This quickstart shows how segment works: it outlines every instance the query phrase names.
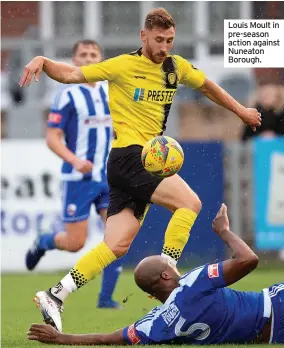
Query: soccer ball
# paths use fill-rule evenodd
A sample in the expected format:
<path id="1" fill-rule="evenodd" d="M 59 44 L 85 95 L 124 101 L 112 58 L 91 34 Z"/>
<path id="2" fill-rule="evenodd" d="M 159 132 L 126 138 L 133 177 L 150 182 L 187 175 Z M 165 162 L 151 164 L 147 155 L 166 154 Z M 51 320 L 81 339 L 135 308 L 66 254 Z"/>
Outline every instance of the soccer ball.
<path id="1" fill-rule="evenodd" d="M 167 136 L 157 136 L 146 143 L 143 148 L 141 156 L 142 163 L 145 169 L 151 174 L 155 176 L 162 177 L 168 177 L 173 175 L 177 173 L 181 168 L 183 164 L 184 160 L 184 154 L 182 148 L 178 142 L 172 138 Z"/>

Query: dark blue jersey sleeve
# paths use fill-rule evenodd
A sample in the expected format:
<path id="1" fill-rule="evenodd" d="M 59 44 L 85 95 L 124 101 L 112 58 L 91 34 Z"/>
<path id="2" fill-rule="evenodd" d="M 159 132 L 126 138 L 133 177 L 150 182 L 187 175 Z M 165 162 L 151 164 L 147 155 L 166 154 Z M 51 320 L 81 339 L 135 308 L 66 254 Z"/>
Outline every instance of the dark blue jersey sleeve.
<path id="1" fill-rule="evenodd" d="M 181 286 L 185 286 L 191 291 L 192 297 L 196 291 L 196 295 L 197 294 L 221 287 L 225 287 L 226 285 L 223 274 L 223 263 L 221 262 L 219 263 L 211 264 L 207 264 L 203 266 L 197 268 L 189 272 L 182 277 L 179 282 Z"/>
<path id="2" fill-rule="evenodd" d="M 133 324 L 129 326 L 125 328 L 124 327 L 123 334 L 123 338 L 126 343 L 130 345 L 141 344 L 141 338 L 139 334 L 136 330 L 134 324 Z M 147 345 L 147 342 L 143 343 L 145 344 L 146 343 Z M 143 342 L 143 339 L 142 340 Z"/>

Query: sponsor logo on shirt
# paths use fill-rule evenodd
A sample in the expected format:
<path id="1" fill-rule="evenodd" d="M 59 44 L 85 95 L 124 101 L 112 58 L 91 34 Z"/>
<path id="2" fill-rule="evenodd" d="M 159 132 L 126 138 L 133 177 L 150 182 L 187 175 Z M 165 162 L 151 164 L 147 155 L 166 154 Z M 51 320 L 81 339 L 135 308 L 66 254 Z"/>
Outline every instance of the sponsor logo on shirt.
<path id="1" fill-rule="evenodd" d="M 163 102 L 168 104 L 173 102 L 174 96 L 176 92 L 176 90 L 146 90 L 143 88 L 136 88 L 134 92 L 133 100 L 136 102 L 142 101 L 144 100 L 158 102 Z"/>
<path id="2" fill-rule="evenodd" d="M 133 323 L 131 326 L 129 326 L 127 334 L 129 341 L 133 344 L 138 344 L 140 342 L 140 338 L 137 336 L 136 331 Z"/>
<path id="3" fill-rule="evenodd" d="M 174 96 L 176 92 L 176 90 L 149 90 L 147 96 L 147 101 L 149 100 L 154 101 L 158 101 L 168 103 L 172 103 L 173 101 Z"/>
<path id="4" fill-rule="evenodd" d="M 208 266 L 208 274 L 209 278 L 212 278 L 219 277 L 219 275 L 218 264 L 212 264 Z"/>
<path id="5" fill-rule="evenodd" d="M 167 310 L 163 313 L 162 312 L 162 317 L 164 321 L 165 321 L 168 326 L 170 326 L 178 316 L 180 313 L 179 309 L 177 307 L 174 303 L 172 303 Z"/>
<path id="6" fill-rule="evenodd" d="M 58 124 L 61 122 L 62 117 L 63 116 L 57 113 L 50 113 L 48 119 L 48 121 L 53 123 Z"/>
<path id="7" fill-rule="evenodd" d="M 143 88 L 136 88 L 134 92 L 133 100 L 136 102 L 141 101 L 145 100 L 144 99 L 145 89 Z"/>
<path id="8" fill-rule="evenodd" d="M 90 116 L 84 120 L 84 124 L 86 125 L 93 126 L 102 125 L 100 124 L 111 127 L 112 123 L 111 118 L 109 117 L 103 117 L 99 118 L 99 117 Z"/>

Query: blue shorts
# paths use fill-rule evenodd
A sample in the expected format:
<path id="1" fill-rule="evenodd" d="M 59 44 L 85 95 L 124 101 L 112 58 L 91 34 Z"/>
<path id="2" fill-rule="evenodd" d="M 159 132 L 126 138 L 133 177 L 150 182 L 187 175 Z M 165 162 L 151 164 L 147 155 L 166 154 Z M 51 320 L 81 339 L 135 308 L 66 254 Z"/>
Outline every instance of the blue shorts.
<path id="1" fill-rule="evenodd" d="M 109 188 L 107 182 L 98 183 L 98 182 L 86 180 L 81 181 L 62 181 L 62 195 L 63 207 L 62 218 L 63 222 L 75 222 L 80 221 L 87 220 L 90 214 L 90 210 L 93 203 L 94 204 L 97 212 L 108 207 L 109 203 Z"/>
<path id="2" fill-rule="evenodd" d="M 284 283 L 281 283 L 274 285 L 269 288 L 269 294 L 272 304 L 272 309 L 273 313 L 272 320 L 272 326 L 270 343 L 284 343 Z"/>

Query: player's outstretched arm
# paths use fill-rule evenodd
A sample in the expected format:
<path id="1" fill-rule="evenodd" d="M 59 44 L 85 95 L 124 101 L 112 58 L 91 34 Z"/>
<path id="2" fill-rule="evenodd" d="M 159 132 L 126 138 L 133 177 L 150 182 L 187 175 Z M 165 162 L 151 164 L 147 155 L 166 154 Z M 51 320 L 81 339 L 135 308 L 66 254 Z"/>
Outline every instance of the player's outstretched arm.
<path id="1" fill-rule="evenodd" d="M 28 63 L 25 67 L 19 82 L 20 87 L 24 86 L 28 87 L 30 84 L 33 77 L 37 83 L 40 75 L 43 70 L 50 78 L 59 82 L 67 84 L 74 83 L 85 83 L 86 81 L 80 67 L 75 67 L 71 65 L 65 63 L 59 62 L 54 61 L 42 56 L 37 56 Z"/>
<path id="2" fill-rule="evenodd" d="M 125 345 L 126 343 L 123 338 L 123 329 L 121 329 L 109 334 L 90 334 L 76 335 L 60 333 L 54 328 L 52 326 L 43 324 L 32 324 L 27 334 L 28 339 L 38 341 L 44 343 L 54 344 L 61 345 L 80 345 L 84 346 L 101 345 Z"/>
<path id="3" fill-rule="evenodd" d="M 220 105 L 233 112 L 246 124 L 248 125 L 255 131 L 257 127 L 261 125 L 261 115 L 257 109 L 251 108 L 247 108 L 242 105 L 238 102 L 231 96 L 222 88 L 218 85 L 209 79 L 205 79 L 204 84 L 200 88 L 201 93 L 217 104 Z"/>
<path id="4" fill-rule="evenodd" d="M 223 261 L 223 275 L 227 285 L 232 284 L 244 277 L 258 266 L 258 257 L 243 240 L 230 231 L 229 220 L 227 214 L 227 207 L 223 203 L 215 218 L 212 225 L 213 229 L 221 238 L 231 249 L 233 253 L 233 258 L 229 260 Z"/>

